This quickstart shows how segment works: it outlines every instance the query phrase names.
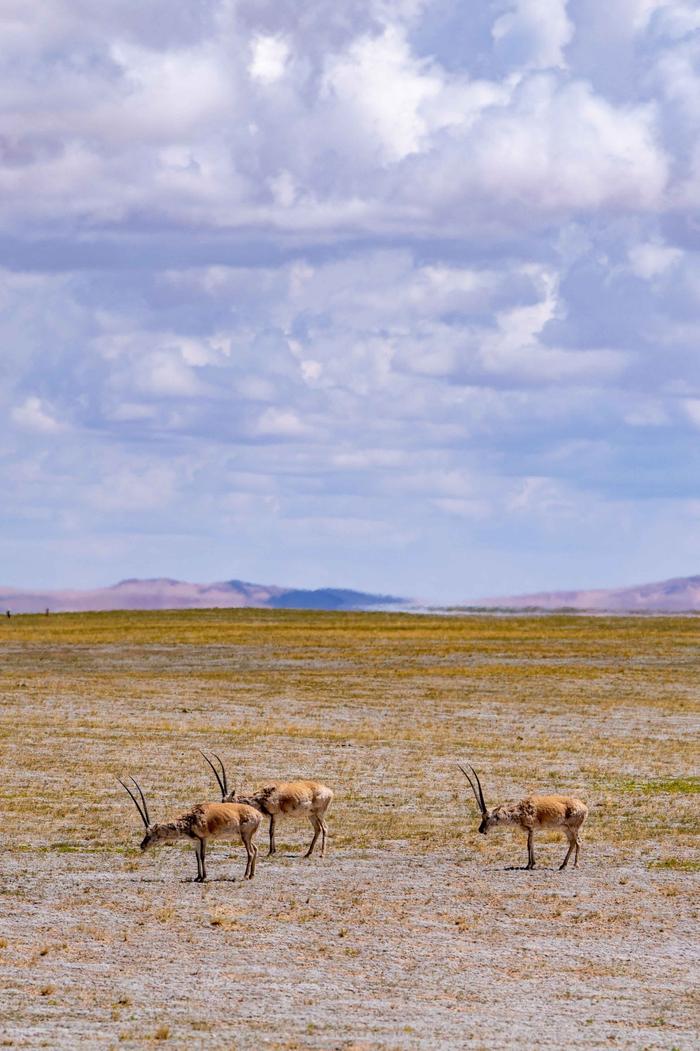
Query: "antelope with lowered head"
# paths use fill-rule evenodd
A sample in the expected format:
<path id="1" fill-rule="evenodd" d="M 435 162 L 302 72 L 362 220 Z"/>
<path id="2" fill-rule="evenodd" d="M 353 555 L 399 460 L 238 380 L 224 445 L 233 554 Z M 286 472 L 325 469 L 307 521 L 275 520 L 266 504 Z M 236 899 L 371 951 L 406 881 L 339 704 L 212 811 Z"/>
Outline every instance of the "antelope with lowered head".
<path id="1" fill-rule="evenodd" d="M 568 839 L 569 847 L 559 870 L 566 869 L 571 853 L 575 850 L 574 867 L 578 867 L 580 843 L 579 833 L 588 813 L 588 806 L 578 798 L 560 795 L 531 795 L 517 802 L 501 804 L 489 810 L 486 806 L 482 788 L 476 771 L 470 766 L 477 785 L 463 767 L 458 764 L 460 769 L 469 782 L 482 815 L 479 832 L 486 834 L 490 828 L 500 825 L 515 825 L 527 832 L 528 860 L 526 870 L 535 869 L 535 859 L 533 841 L 535 831 L 543 829 L 560 829 Z"/>
<path id="2" fill-rule="evenodd" d="M 325 855 L 327 831 L 324 816 L 333 799 L 334 792 L 322 783 L 312 780 L 300 780 L 270 783 L 254 793 L 245 796 L 237 794 L 235 788 L 229 792 L 225 768 L 220 756 L 211 753 L 220 765 L 220 773 L 205 753 L 200 753 L 213 771 L 220 788 L 223 802 L 246 804 L 255 808 L 259 813 L 269 817 L 269 856 L 276 853 L 275 826 L 277 816 L 307 817 L 315 831 L 305 857 L 310 857 L 321 834 L 321 858 Z"/>
<path id="3" fill-rule="evenodd" d="M 236 803 L 201 803 L 167 823 L 151 823 L 144 794 L 135 779 L 130 777 L 140 795 L 141 805 L 132 791 L 123 781 L 119 780 L 134 802 L 146 829 L 146 834 L 140 845 L 142 851 L 163 843 L 173 842 L 184 837 L 194 842 L 197 860 L 197 876 L 195 882 L 203 882 L 206 878 L 205 856 L 207 842 L 211 840 L 240 837 L 248 855 L 244 879 L 252 879 L 255 874 L 257 847 L 253 841 L 261 821 L 260 813 L 252 806 Z"/>

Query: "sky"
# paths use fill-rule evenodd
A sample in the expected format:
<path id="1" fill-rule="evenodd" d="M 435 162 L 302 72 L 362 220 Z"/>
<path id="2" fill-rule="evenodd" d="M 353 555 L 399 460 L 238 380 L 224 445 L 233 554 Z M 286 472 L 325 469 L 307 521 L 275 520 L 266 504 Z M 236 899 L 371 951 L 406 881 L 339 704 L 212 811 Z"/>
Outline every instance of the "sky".
<path id="1" fill-rule="evenodd" d="M 0 0 L 0 519 L 0 584 L 22 587 L 92 587 L 131 577 L 251 581 L 309 587 L 336 585 L 446 602 L 554 588 L 624 585 L 700 572 L 700 4 L 690 0 L 354 0 L 41 0 Z"/>

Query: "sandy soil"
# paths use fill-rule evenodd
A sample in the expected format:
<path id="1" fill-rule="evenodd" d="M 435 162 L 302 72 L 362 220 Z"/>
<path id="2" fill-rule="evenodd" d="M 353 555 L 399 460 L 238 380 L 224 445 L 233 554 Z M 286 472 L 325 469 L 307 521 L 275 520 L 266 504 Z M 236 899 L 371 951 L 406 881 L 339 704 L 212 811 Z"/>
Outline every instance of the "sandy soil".
<path id="1" fill-rule="evenodd" d="M 697 780 L 693 775 L 697 713 L 697 638 L 660 629 L 580 627 L 560 647 L 555 622 L 497 636 L 469 627 L 444 629 L 427 617 L 407 640 L 396 633 L 403 618 L 345 622 L 325 636 L 323 614 L 273 615 L 261 624 L 240 614 L 233 637 L 189 642 L 161 621 L 155 639 L 137 623 L 131 635 L 104 619 L 118 635 L 64 634 L 58 622 L 4 638 L 2 671 L 2 807 L 6 849 L 0 857 L 0 1046 L 68 1048 L 84 1047 L 321 1048 L 691 1048 L 697 1047 Z M 328 856 L 301 859 L 311 829 L 287 821 L 277 830 L 280 855 L 268 861 L 263 833 L 257 878 L 243 883 L 244 851 L 219 844 L 210 850 L 208 884 L 196 885 L 194 852 L 185 845 L 139 855 L 140 819 L 113 776 L 133 772 L 143 779 L 156 820 L 201 798 L 216 798 L 195 747 L 214 747 L 228 758 L 229 773 L 248 784 L 283 775 L 319 775 L 336 789 Z M 580 869 L 557 872 L 566 843 L 542 835 L 535 872 L 524 872 L 525 836 L 504 830 L 480 837 L 469 791 L 453 760 L 465 755 L 478 762 L 488 799 L 511 797 L 521 788 L 567 789 L 592 804 Z"/>

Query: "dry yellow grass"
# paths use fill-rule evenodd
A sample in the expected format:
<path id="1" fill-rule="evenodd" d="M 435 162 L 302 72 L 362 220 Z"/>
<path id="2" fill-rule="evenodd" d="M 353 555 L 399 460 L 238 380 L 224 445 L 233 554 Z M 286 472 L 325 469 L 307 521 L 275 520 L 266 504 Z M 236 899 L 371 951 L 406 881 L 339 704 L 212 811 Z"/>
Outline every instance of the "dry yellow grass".
<path id="1" fill-rule="evenodd" d="M 104 1038 L 123 1047 L 159 1039 L 183 1046 L 201 1029 L 209 1047 L 505 1047 L 540 1030 L 542 1046 L 686 1047 L 692 1029 L 684 936 L 697 915 L 689 894 L 697 867 L 697 748 L 700 642 L 698 618 L 460 617 L 221 610 L 16 617 L 0 623 L 0 799 L 5 831 L 0 966 L 15 1046 L 40 1046 L 61 1019 L 59 1047 Z M 132 772 L 144 784 L 155 820 L 217 794 L 197 749 L 215 750 L 227 759 L 229 778 L 244 787 L 277 777 L 314 776 L 335 788 L 329 855 L 322 864 L 284 857 L 310 839 L 310 828 L 283 822 L 278 833 L 283 856 L 261 865 L 249 889 L 231 881 L 240 864 L 214 851 L 207 886 L 182 883 L 195 869 L 193 851 L 176 847 L 142 859 L 135 850 L 142 826 L 115 778 Z M 461 757 L 477 765 L 490 802 L 536 790 L 575 792 L 591 804 L 580 871 L 560 876 L 549 869 L 565 850 L 557 837 L 540 836 L 541 873 L 508 871 L 525 862 L 522 835 L 478 836 L 469 788 L 454 764 Z M 213 1016 L 202 1008 L 192 977 L 213 972 L 218 996 Z M 534 976 L 545 979 L 546 1022 L 532 1006 Z M 242 999 L 233 1010 L 219 1000 L 233 981 Z M 264 989 L 277 980 L 285 985 L 270 1013 Z M 498 1009 L 483 1000 L 496 981 Z M 27 984 L 44 994 L 26 999 Z"/>

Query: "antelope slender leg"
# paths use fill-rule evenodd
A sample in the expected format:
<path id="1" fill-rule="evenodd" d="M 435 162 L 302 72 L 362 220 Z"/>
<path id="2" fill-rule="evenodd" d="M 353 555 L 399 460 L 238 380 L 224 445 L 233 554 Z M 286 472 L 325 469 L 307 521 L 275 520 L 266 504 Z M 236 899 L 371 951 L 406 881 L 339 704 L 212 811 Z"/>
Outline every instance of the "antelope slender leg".
<path id="1" fill-rule="evenodd" d="M 578 862 L 580 846 L 580 840 L 577 831 L 575 834 L 575 847 L 574 864 L 574 868 L 578 868 Z"/>
<path id="2" fill-rule="evenodd" d="M 201 839 L 197 839 L 195 843 L 195 848 L 197 863 L 197 873 L 196 882 L 202 882 L 203 878 L 202 871 L 202 862 L 200 850 L 202 845 Z"/>
<path id="3" fill-rule="evenodd" d="M 241 830 L 241 838 L 247 853 L 247 861 L 244 875 L 244 879 L 253 879 L 255 872 L 255 864 L 257 853 L 257 847 L 253 840 L 254 831 L 247 831 Z"/>
<path id="4" fill-rule="evenodd" d="M 269 849 L 268 856 L 274 855 L 276 853 L 275 830 L 275 815 L 270 815 L 269 828 Z"/>
<path id="5" fill-rule="evenodd" d="M 206 848 L 206 839 L 200 839 L 201 847 L 200 849 L 201 857 L 202 883 L 206 880 L 205 856 Z"/>
<path id="6" fill-rule="evenodd" d="M 315 831 L 310 845 L 304 857 L 309 858 L 312 854 L 316 843 L 321 831 L 321 823 L 315 815 L 310 815 L 310 819 Z"/>
<path id="7" fill-rule="evenodd" d="M 320 819 L 322 837 L 321 842 L 321 857 L 325 857 L 326 846 L 327 826 L 323 820 L 324 819 Z"/>
<path id="8" fill-rule="evenodd" d="M 526 867 L 528 870 L 535 869 L 535 861 L 533 840 L 534 836 L 534 830 L 528 829 L 528 836 L 527 844 L 528 850 L 528 863 Z"/>
<path id="9" fill-rule="evenodd" d="M 576 841 L 575 833 L 570 832 L 569 830 L 565 830 L 569 842 L 569 846 L 565 857 L 562 863 L 559 867 L 560 871 L 566 868 L 571 854 L 575 847 Z"/>

